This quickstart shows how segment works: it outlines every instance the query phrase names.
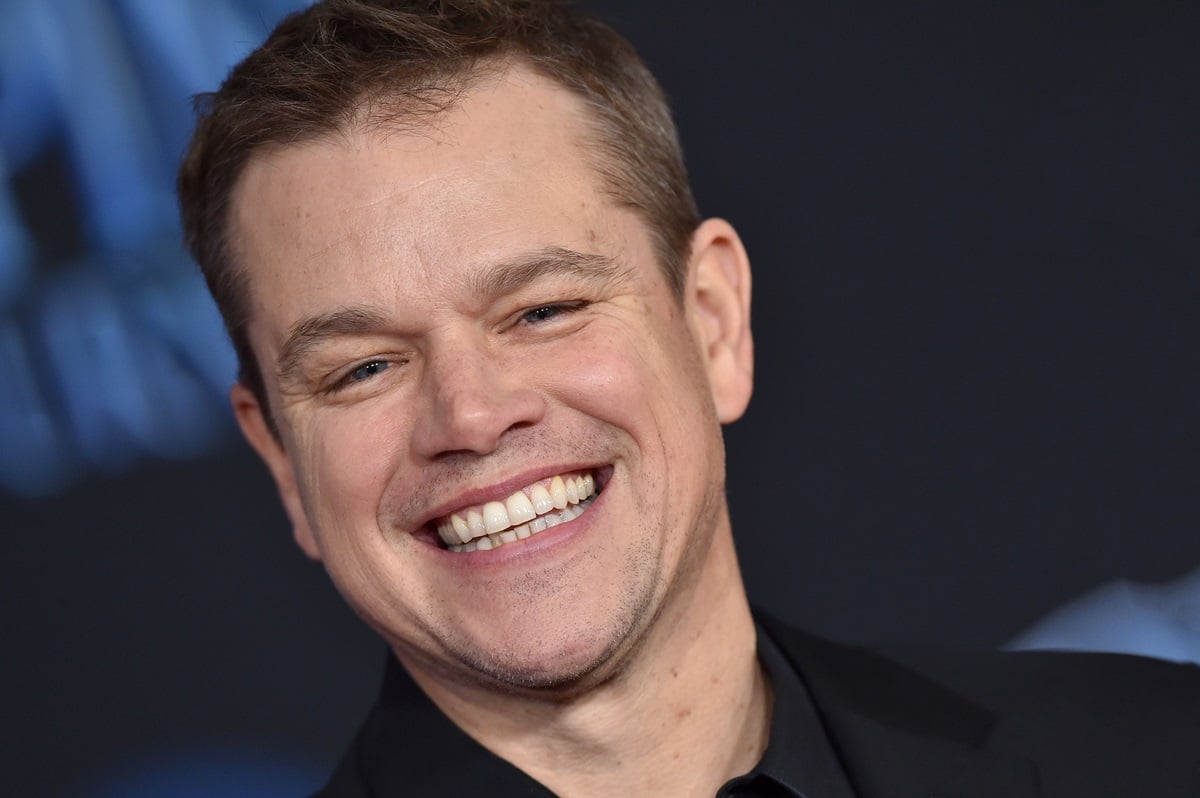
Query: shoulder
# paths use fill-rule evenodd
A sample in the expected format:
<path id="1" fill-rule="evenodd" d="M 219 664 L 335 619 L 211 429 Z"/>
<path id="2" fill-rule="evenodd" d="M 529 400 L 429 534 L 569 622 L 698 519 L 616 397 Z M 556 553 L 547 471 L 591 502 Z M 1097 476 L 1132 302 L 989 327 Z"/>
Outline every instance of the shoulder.
<path id="1" fill-rule="evenodd" d="M 1173 731 L 1190 733 L 1193 746 L 1200 741 L 1200 667 L 1131 655 L 1041 651 L 1006 652 L 882 649 L 879 654 L 932 680 L 990 710 L 1005 724 L 1034 723 L 1048 734 L 1067 731 L 1096 733 L 1099 728 L 1134 729 L 1152 725 L 1161 735 Z"/>
<path id="2" fill-rule="evenodd" d="M 909 647 L 866 647 L 838 644 L 760 618 L 790 658 L 820 708 L 830 734 L 857 769 L 885 773 L 890 780 L 907 776 L 925 756 L 928 773 L 940 768 L 955 752 L 970 752 L 976 758 L 966 770 L 979 770 L 983 763 L 1025 763 L 1046 795 L 1115 794 L 1200 795 L 1200 668 L 1128 655 L 1045 652 L 959 651 Z M 904 750 L 910 762 L 880 764 L 885 752 Z"/>
<path id="3" fill-rule="evenodd" d="M 1043 719 L 1083 714 L 1094 720 L 1098 714 L 1135 724 L 1153 719 L 1200 732 L 1200 666 L 1124 654 L 1047 651 L 981 651 L 908 646 L 872 647 L 840 644 L 764 619 L 766 628 L 790 655 L 800 671 L 843 692 L 865 689 L 868 682 L 897 688 L 918 689 L 918 683 L 957 695 L 1001 718 L 1031 715 Z"/>
<path id="4" fill-rule="evenodd" d="M 1044 785 L 1085 783 L 1097 791 L 1105 784 L 1154 791 L 1142 794 L 1172 795 L 1181 793 L 1200 795 L 1200 668 L 1132 655 L 1049 652 L 904 652 L 889 652 L 895 659 L 992 712 L 995 721 L 986 740 L 990 750 L 1021 756 L 1038 763 Z"/>

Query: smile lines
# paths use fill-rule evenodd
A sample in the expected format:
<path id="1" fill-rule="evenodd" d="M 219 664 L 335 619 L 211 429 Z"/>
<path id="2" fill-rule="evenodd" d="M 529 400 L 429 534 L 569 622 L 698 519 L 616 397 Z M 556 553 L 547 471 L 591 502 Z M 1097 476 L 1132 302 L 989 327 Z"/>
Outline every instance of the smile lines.
<path id="1" fill-rule="evenodd" d="M 495 501 L 452 514 L 437 524 L 437 532 L 450 551 L 463 553 L 491 549 L 526 538 L 557 525 L 574 519 L 584 512 L 598 493 L 594 476 L 590 473 L 561 475 L 534 483 L 514 493 L 503 502 Z"/>

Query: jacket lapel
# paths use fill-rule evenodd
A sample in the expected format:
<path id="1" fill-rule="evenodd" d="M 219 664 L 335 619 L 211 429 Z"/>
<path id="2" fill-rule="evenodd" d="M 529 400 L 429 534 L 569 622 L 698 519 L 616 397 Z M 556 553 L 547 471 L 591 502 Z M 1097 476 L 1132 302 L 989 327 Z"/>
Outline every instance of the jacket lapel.
<path id="1" fill-rule="evenodd" d="M 1037 798 L 1037 769 L 1031 762 L 989 751 L 987 743 L 996 721 L 995 714 L 887 657 L 859 648 L 837 644 L 787 628 L 761 613 L 757 619 L 799 672 L 855 787 L 861 798 Z"/>

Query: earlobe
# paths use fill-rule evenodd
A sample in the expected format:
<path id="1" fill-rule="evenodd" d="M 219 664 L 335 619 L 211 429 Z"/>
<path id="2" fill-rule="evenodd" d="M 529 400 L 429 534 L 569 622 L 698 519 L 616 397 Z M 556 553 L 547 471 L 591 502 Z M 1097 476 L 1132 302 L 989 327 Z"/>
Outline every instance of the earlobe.
<path id="1" fill-rule="evenodd" d="M 275 482 L 281 501 L 292 525 L 294 537 L 298 545 L 311 559 L 321 560 L 320 551 L 303 508 L 292 464 L 281 443 L 270 427 L 259 401 L 251 390 L 238 383 L 231 388 L 230 399 L 236 419 L 245 438 L 267 466 Z"/>
<path id="2" fill-rule="evenodd" d="M 744 413 L 753 389 L 753 344 L 750 326 L 751 282 L 749 259 L 737 233 L 729 223 L 720 219 L 709 219 L 702 223 L 693 235 L 685 299 L 693 332 L 701 346 L 719 419 L 723 424 L 735 421 Z"/>

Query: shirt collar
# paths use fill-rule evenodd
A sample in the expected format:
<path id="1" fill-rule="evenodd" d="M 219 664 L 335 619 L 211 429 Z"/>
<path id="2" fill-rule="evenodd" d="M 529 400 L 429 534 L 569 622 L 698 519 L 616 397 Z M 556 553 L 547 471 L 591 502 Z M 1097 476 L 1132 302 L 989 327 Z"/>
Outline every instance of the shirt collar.
<path id="1" fill-rule="evenodd" d="M 489 794 L 551 798 L 551 792 L 511 764 L 489 752 L 459 729 L 423 694 L 393 656 L 389 656 L 380 699 L 362 732 L 358 766 L 380 794 L 443 795 Z M 769 744 L 757 766 L 749 773 L 726 784 L 718 795 L 761 794 L 752 784 L 769 781 L 774 794 L 811 798 L 854 798 L 855 794 L 802 680 L 769 634 L 758 626 L 756 652 L 774 692 Z"/>
<path id="2" fill-rule="evenodd" d="M 534 798 L 555 798 L 551 791 L 505 760 L 491 753 L 449 720 L 418 687 L 394 656 L 389 653 L 381 694 L 360 735 L 357 768 L 369 785 L 368 792 L 372 795 L 442 796 L 449 795 L 497 795 Z"/>
<path id="3" fill-rule="evenodd" d="M 728 783 L 718 795 L 754 794 L 753 784 L 767 780 L 774 783 L 771 794 L 796 796 L 800 798 L 854 798 L 855 794 L 846 773 L 831 744 L 807 689 L 799 675 L 767 632 L 760 625 L 757 629 L 757 655 L 773 690 L 772 713 L 768 745 L 758 765 L 749 773 Z"/>

